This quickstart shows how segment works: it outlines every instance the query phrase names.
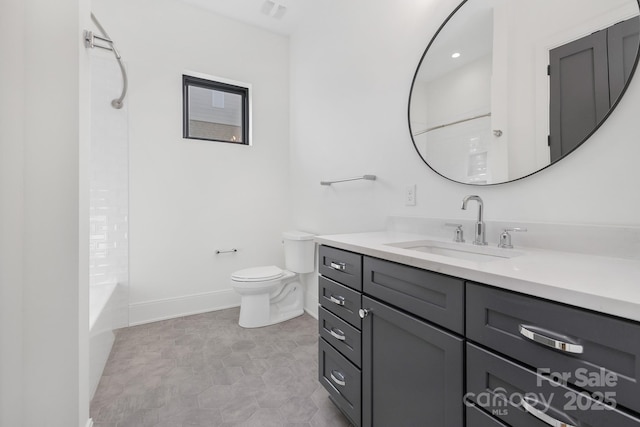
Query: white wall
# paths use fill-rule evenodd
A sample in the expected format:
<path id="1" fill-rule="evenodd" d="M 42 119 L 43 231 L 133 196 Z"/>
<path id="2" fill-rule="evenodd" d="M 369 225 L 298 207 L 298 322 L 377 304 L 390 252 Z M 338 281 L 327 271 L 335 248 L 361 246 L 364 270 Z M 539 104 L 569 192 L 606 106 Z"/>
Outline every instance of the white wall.
<path id="1" fill-rule="evenodd" d="M 81 112 L 88 98 L 81 94 L 81 87 L 86 88 L 88 77 L 80 36 L 88 9 L 86 1 L 62 1 L 53 3 L 40 0 L 3 2 L 1 15 L 2 61 L 2 98 L 0 102 L 1 161 L 0 206 L 2 234 L 1 275 L 0 398 L 0 426 L 84 426 L 88 418 L 88 345 L 87 284 L 87 223 L 81 216 L 88 216 L 86 188 L 81 175 L 87 154 L 87 126 L 82 124 Z"/>
<path id="2" fill-rule="evenodd" d="M 174 0 L 94 0 L 93 10 L 117 45 L 127 66 L 130 79 L 130 91 L 126 101 L 129 109 L 131 162 L 130 213 L 130 320 L 133 324 L 200 311 L 206 311 L 240 303 L 230 286 L 229 276 L 236 269 L 269 264 L 283 265 L 281 234 L 290 224 L 288 153 L 289 137 L 289 90 L 288 39 L 205 11 Z M 248 146 L 183 139 L 181 78 L 185 69 L 251 84 L 253 95 L 253 146 Z M 215 250 L 239 249 L 236 254 L 216 255 Z"/>
<path id="3" fill-rule="evenodd" d="M 22 287 L 23 279 L 23 190 L 24 186 L 23 167 L 24 158 L 23 147 L 24 134 L 23 129 L 24 99 L 23 39 L 14 36 L 23 31 L 24 19 L 24 10 L 21 0 L 3 1 L 0 16 L 0 50 L 4 59 L 0 62 L 0 143 L 0 398 L 0 427 L 19 426 L 22 418 L 23 363 L 22 338 L 23 321 L 22 317 L 23 295 Z"/>
<path id="4" fill-rule="evenodd" d="M 534 176 L 517 182 L 490 187 L 474 187 L 453 183 L 438 176 L 423 164 L 411 143 L 407 123 L 407 103 L 412 76 L 424 49 L 440 24 L 458 4 L 458 0 L 437 0 L 409 1 L 379 0 L 375 2 L 330 0 L 319 6 L 314 16 L 291 41 L 292 169 L 294 222 L 296 227 L 319 233 L 355 232 L 382 229 L 387 215 L 395 214 L 454 219 L 474 217 L 475 212 L 460 211 L 460 202 L 465 195 L 478 193 L 485 201 L 485 214 L 488 219 L 511 221 L 541 221 L 598 224 L 640 225 L 640 193 L 637 189 L 637 165 L 640 158 L 640 128 L 635 123 L 640 112 L 640 77 L 634 80 L 616 112 L 586 144 L 561 162 Z M 378 174 L 378 181 L 347 183 L 330 187 L 319 186 L 320 179 L 357 175 L 362 173 Z M 417 182 L 417 206 L 404 207 L 404 186 Z M 312 310 L 316 301 L 315 280 L 310 280 L 307 307 Z"/>

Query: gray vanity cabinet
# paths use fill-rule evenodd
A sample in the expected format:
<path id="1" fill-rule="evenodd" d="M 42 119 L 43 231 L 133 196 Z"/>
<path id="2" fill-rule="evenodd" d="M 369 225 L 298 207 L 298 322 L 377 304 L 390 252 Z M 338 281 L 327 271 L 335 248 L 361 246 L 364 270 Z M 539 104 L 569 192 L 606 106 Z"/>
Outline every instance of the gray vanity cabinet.
<path id="1" fill-rule="evenodd" d="M 319 246 L 319 333 L 321 337 L 319 345 L 319 379 L 338 408 L 358 427 L 423 426 L 442 427 L 463 426 L 464 331 L 464 282 L 459 279 L 326 246 Z"/>
<path id="2" fill-rule="evenodd" d="M 466 416 L 466 427 L 510 427 L 493 417 L 487 413 L 480 409 L 475 405 L 467 401 Z"/>
<path id="3" fill-rule="evenodd" d="M 362 280 L 362 255 L 321 245 L 319 251 L 319 336 L 319 381 L 328 392 L 331 400 L 347 417 L 357 427 L 361 426 L 361 400 L 362 392 L 361 369 L 361 319 L 358 313 L 362 306 L 361 298 Z"/>
<path id="4" fill-rule="evenodd" d="M 363 344 L 362 381 L 362 426 L 388 427 L 393 426 L 421 426 L 446 427 L 463 425 L 463 339 L 420 319 L 364 295 L 363 306 L 369 311 L 362 323 Z"/>
<path id="5" fill-rule="evenodd" d="M 640 323 L 486 285 L 467 282 L 458 278 L 339 249 L 320 246 L 320 381 L 329 392 L 332 400 L 351 420 L 356 427 L 549 427 L 640 427 Z M 559 381 L 557 375 L 566 375 Z"/>

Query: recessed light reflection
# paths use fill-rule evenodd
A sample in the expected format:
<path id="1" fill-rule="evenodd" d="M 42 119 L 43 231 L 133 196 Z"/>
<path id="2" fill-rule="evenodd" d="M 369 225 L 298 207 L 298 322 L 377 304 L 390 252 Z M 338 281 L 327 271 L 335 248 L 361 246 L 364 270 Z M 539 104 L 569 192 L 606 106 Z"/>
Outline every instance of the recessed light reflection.
<path id="1" fill-rule="evenodd" d="M 451 57 L 455 59 L 456 58 L 458 58 L 462 55 L 458 52 L 456 52 L 452 54 Z"/>

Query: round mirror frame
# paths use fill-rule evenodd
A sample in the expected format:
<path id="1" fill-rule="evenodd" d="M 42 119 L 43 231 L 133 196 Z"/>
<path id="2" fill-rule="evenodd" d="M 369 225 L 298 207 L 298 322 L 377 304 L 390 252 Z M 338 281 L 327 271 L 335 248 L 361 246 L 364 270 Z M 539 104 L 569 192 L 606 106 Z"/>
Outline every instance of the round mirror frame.
<path id="1" fill-rule="evenodd" d="M 640 46 L 639 46 L 631 72 L 619 96 L 602 119 L 586 137 L 570 151 L 557 160 L 543 167 L 523 176 L 506 181 L 494 183 L 478 184 L 461 182 L 448 177 L 434 169 L 421 154 L 415 141 L 411 125 L 411 104 L 414 88 L 420 69 L 429 50 L 440 33 L 447 24 L 454 16 L 469 0 L 463 0 L 441 24 L 429 43 L 421 57 L 416 69 L 411 85 L 408 102 L 408 123 L 411 140 L 416 152 L 425 164 L 434 172 L 438 175 L 450 181 L 465 185 L 478 187 L 493 186 L 510 183 L 521 180 L 544 170 L 558 163 L 572 153 L 588 140 L 607 120 L 616 108 L 628 89 L 629 85 L 633 79 L 640 60 Z M 640 0 L 636 0 L 639 10 L 640 12 Z"/>

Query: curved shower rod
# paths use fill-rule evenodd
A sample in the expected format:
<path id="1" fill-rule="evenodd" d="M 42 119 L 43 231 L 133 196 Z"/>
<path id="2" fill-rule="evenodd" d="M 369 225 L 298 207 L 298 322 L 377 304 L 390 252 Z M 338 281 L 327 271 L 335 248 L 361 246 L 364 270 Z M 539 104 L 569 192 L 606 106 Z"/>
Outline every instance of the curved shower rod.
<path id="1" fill-rule="evenodd" d="M 109 36 L 93 13 L 91 13 L 91 19 L 100 31 L 102 36 L 95 35 L 92 31 L 84 30 L 84 40 L 86 48 L 99 48 L 112 51 L 120 67 L 123 79 L 123 89 L 120 97 L 111 101 L 111 105 L 115 108 L 120 110 L 123 106 L 123 101 L 126 95 L 128 87 L 128 78 L 123 64 L 121 58 L 121 56 L 116 48 L 114 43 Z M 97 40 L 107 43 L 107 46 L 94 43 Z"/>

